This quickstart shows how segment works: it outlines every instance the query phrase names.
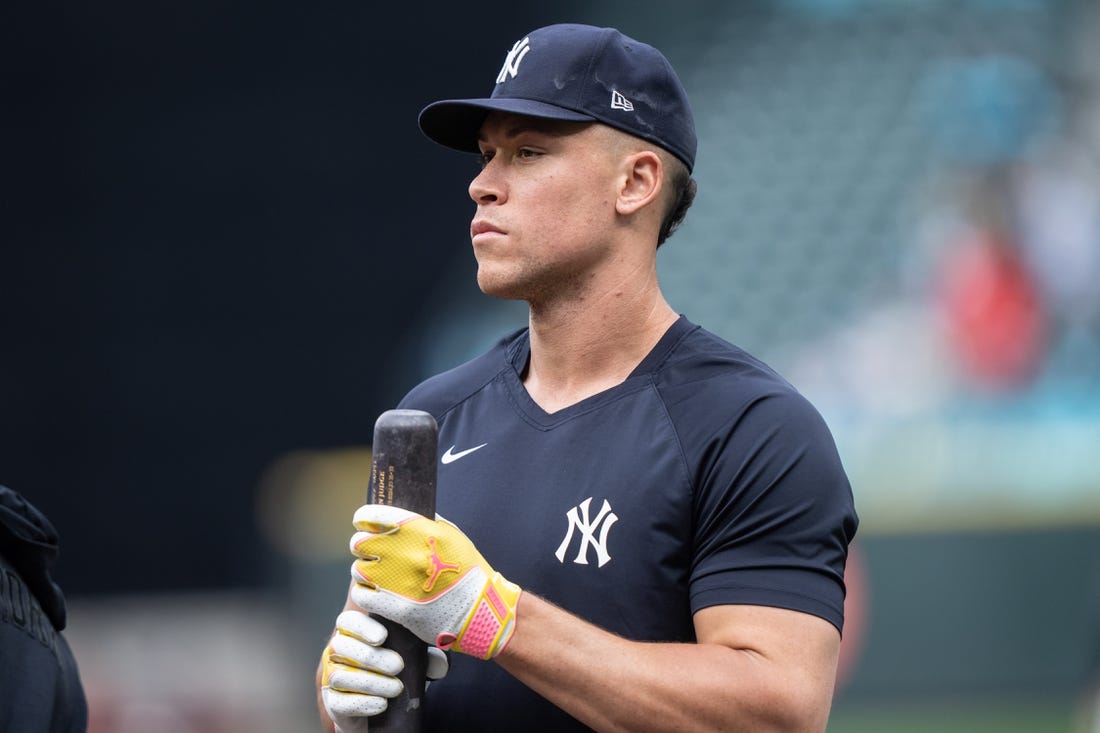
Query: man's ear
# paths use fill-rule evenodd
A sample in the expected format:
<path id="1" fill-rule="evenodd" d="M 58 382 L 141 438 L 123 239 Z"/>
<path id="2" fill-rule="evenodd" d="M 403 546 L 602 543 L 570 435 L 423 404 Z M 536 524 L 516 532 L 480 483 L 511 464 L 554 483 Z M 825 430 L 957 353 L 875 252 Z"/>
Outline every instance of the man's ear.
<path id="1" fill-rule="evenodd" d="M 663 184 L 663 164 L 657 152 L 643 150 L 624 158 L 622 183 L 616 203 L 616 212 L 622 215 L 634 214 L 659 197 Z"/>

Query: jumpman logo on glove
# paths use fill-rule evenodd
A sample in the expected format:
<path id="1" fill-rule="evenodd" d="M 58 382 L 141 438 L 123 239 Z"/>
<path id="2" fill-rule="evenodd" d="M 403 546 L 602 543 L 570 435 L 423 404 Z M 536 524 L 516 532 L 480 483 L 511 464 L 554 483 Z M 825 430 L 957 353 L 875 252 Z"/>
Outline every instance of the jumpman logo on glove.
<path id="1" fill-rule="evenodd" d="M 446 563 L 438 555 L 436 538 L 433 536 L 428 538 L 428 542 L 430 547 L 430 552 L 428 558 L 428 567 L 426 571 L 428 579 L 424 586 L 424 592 L 430 592 L 441 574 L 446 571 L 458 573 L 461 568 L 460 563 Z"/>

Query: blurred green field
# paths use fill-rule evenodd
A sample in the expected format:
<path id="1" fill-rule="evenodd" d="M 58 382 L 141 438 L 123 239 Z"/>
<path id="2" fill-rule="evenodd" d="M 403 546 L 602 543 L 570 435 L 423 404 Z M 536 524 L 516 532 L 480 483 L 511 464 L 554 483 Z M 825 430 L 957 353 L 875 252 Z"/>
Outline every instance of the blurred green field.
<path id="1" fill-rule="evenodd" d="M 1082 726 L 1070 702 L 965 702 L 953 701 L 945 703 L 939 701 L 923 703 L 908 701 L 895 705 L 835 705 L 827 733 L 1086 733 L 1089 729 Z"/>

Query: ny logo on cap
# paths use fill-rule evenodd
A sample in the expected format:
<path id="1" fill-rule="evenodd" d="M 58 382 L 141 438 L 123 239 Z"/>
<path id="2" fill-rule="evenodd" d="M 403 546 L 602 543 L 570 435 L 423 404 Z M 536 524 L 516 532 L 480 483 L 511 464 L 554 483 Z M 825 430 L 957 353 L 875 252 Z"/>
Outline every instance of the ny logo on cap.
<path id="1" fill-rule="evenodd" d="M 514 78 L 517 74 L 519 65 L 530 49 L 529 42 L 529 38 L 525 38 L 515 43 L 509 52 L 497 77 L 496 83 L 503 83 L 510 76 Z"/>

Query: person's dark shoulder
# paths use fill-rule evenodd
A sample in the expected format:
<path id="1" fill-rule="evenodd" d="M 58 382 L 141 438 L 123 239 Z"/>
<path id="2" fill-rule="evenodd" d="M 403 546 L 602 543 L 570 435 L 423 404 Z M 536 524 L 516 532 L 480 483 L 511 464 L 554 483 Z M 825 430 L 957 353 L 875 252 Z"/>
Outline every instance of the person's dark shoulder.
<path id="1" fill-rule="evenodd" d="M 654 375 L 655 383 L 672 411 L 685 405 L 697 409 L 714 400 L 719 400 L 715 407 L 726 407 L 755 402 L 766 397 L 786 395 L 802 402 L 801 395 L 787 380 L 767 364 L 743 349 L 701 327 L 695 327 L 683 336 L 668 354 Z"/>
<path id="2" fill-rule="evenodd" d="M 52 579 L 51 567 L 59 555 L 59 535 L 47 517 L 18 492 L 0 484 L 0 553 L 19 575 L 37 600 L 53 625 L 59 631 L 65 627 L 66 619 L 64 597 L 60 588 Z"/>
<path id="3" fill-rule="evenodd" d="M 505 369 L 512 368 L 512 362 L 517 348 L 526 341 L 527 328 L 523 328 L 506 335 L 481 355 L 455 367 L 426 379 L 408 392 L 398 405 L 398 409 L 414 409 L 429 412 L 439 421 L 453 408 L 483 388 Z"/>
<path id="4" fill-rule="evenodd" d="M 762 360 L 703 328 L 697 327 L 683 337 L 670 352 L 654 375 L 654 383 L 686 451 L 708 451 L 731 435 L 778 438 L 802 445 L 809 441 L 830 452 L 835 450 L 831 432 L 816 407 L 792 384 Z"/>

